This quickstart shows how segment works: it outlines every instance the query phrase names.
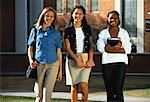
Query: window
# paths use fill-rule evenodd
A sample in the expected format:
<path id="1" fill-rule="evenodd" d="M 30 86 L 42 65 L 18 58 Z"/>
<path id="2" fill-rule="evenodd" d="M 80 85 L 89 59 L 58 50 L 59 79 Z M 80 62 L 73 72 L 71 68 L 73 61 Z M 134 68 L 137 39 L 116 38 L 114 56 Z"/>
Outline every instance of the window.
<path id="1" fill-rule="evenodd" d="M 70 13 L 74 6 L 74 0 L 67 0 L 68 4 L 67 2 L 67 13 Z"/>
<path id="2" fill-rule="evenodd" d="M 70 13 L 72 9 L 73 9 L 75 4 L 79 4 L 82 5 L 87 9 L 91 8 L 90 9 L 91 12 L 98 11 L 98 9 L 99 5 L 98 7 L 99 3 L 98 0 L 76 0 L 78 1 L 72 0 L 57 0 L 56 4 L 57 2 L 56 6 L 57 4 L 57 12 L 60 13 L 67 12 L 65 13 Z M 89 5 L 91 6 L 86 6 Z"/>
<path id="3" fill-rule="evenodd" d="M 137 37 L 137 1 L 135 0 L 125 0 L 123 4 L 123 26 L 129 33 L 131 38 L 132 37 Z"/>
<path id="4" fill-rule="evenodd" d="M 57 0 L 57 5 L 56 3 L 57 7 L 57 12 L 59 13 L 63 12 L 62 7 L 62 0 Z"/>
<path id="5" fill-rule="evenodd" d="M 143 53 L 144 51 L 144 11 L 143 13 L 144 9 L 144 1 L 142 0 L 122 0 L 124 1 L 120 0 L 122 1 L 123 8 L 122 9 L 122 25 L 129 33 L 132 44 L 136 45 L 137 51 L 137 53 Z"/>
<path id="6" fill-rule="evenodd" d="M 85 7 L 83 8 L 86 8 L 86 0 L 79 0 L 79 4 Z"/>
<path id="7" fill-rule="evenodd" d="M 98 11 L 98 4 L 99 4 L 98 0 L 91 0 L 92 4 L 91 10 L 92 12 L 97 11 Z"/>
<path id="8" fill-rule="evenodd" d="M 145 30 L 146 32 L 150 32 L 150 19 L 145 19 Z"/>

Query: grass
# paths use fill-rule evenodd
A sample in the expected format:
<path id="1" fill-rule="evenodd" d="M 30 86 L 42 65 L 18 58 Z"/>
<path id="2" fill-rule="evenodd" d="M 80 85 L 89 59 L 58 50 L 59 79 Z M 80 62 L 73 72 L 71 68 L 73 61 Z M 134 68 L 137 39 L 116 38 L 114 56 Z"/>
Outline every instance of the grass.
<path id="1" fill-rule="evenodd" d="M 35 98 L 26 97 L 22 97 L 10 96 L 0 96 L 0 102 L 34 102 L 35 100 Z M 55 102 L 70 102 L 70 100 L 69 100 L 65 99 L 67 100 L 63 99 L 65 100 L 61 99 L 53 99 L 50 101 Z M 78 102 L 82 102 L 80 99 Z M 90 102 L 94 102 L 92 101 L 87 101 Z"/>
<path id="2" fill-rule="evenodd" d="M 127 76 L 125 81 L 124 88 L 124 94 L 127 96 L 143 97 L 150 97 L 150 76 Z"/>
<path id="3" fill-rule="evenodd" d="M 125 82 L 124 85 L 124 95 L 127 96 L 143 97 L 150 97 L 150 76 L 126 76 Z M 106 93 L 103 80 L 101 75 L 99 78 L 99 80 L 96 76 L 92 76 L 94 77 L 90 78 L 89 91 L 91 93 L 103 94 L 103 95 L 106 94 Z"/>
<path id="4" fill-rule="evenodd" d="M 0 96 L 0 102 L 34 102 L 35 99 L 33 98 L 20 97 L 8 96 Z"/>
<path id="5" fill-rule="evenodd" d="M 141 97 L 145 97 L 149 98 L 150 96 L 150 88 L 145 88 L 147 89 L 138 89 L 126 90 L 124 91 L 124 95 L 127 96 Z"/>
<path id="6" fill-rule="evenodd" d="M 35 100 L 35 98 L 23 97 L 7 96 L 0 96 L 0 102 L 34 102 Z M 62 100 L 58 99 L 60 100 L 56 99 L 52 99 L 52 102 L 71 102 L 68 100 Z"/>

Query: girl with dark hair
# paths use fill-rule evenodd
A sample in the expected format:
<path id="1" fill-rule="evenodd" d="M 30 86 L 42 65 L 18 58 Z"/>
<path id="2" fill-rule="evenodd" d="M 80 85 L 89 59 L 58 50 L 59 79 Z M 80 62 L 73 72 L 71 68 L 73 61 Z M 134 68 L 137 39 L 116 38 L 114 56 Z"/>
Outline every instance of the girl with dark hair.
<path id="1" fill-rule="evenodd" d="M 97 42 L 97 48 L 102 54 L 102 73 L 106 89 L 107 93 L 107 102 L 124 102 L 123 91 L 123 86 L 125 77 L 126 67 L 128 63 L 128 58 L 127 53 L 128 55 L 131 51 L 131 45 L 128 32 L 124 29 L 120 27 L 119 28 L 120 23 L 119 14 L 117 11 L 112 11 L 108 13 L 107 20 L 109 27 L 105 29 L 100 32 L 98 41 Z"/>
<path id="2" fill-rule="evenodd" d="M 61 36 L 60 32 L 56 29 L 56 13 L 54 9 L 50 7 L 45 7 L 47 8 L 44 8 L 39 17 L 36 24 L 35 23 L 35 28 L 32 28 L 30 34 L 28 41 L 28 46 L 29 44 L 28 51 L 28 56 L 31 68 L 37 68 L 37 78 L 35 82 L 34 90 L 36 95 L 36 101 L 34 102 L 51 102 L 51 98 L 53 90 L 56 80 L 60 81 L 61 79 L 62 81 L 62 55 L 61 51 L 62 45 L 61 40 Z M 36 39 L 35 60 L 33 60 L 33 44 L 35 41 Z M 36 38 L 34 41 L 34 36 L 36 36 Z M 35 33 L 35 30 L 37 30 L 37 33 Z"/>
<path id="3" fill-rule="evenodd" d="M 81 88 L 82 96 L 82 100 L 83 102 L 87 102 L 88 98 L 88 83 L 89 77 L 93 63 L 93 43 L 91 31 L 90 27 L 87 23 L 85 17 L 86 11 L 83 6 L 76 6 L 71 13 L 71 17 L 69 25 L 65 30 L 65 37 L 66 50 L 68 54 L 68 56 L 66 62 L 66 83 L 67 85 L 71 85 L 71 102 L 77 102 L 78 100 L 78 90 L 79 86 Z"/>

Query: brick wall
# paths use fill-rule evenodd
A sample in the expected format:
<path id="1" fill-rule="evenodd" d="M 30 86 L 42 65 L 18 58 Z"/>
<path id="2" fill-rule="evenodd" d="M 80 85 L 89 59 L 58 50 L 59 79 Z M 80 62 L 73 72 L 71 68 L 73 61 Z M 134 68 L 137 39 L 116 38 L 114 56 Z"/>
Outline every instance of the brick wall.
<path id="1" fill-rule="evenodd" d="M 99 9 L 100 11 L 99 15 L 105 18 L 107 17 L 108 12 L 115 9 L 115 0 L 100 0 L 100 5 L 99 3 L 100 7 Z"/>
<path id="2" fill-rule="evenodd" d="M 150 30 L 148 33 L 146 30 L 146 25 L 143 27 L 145 27 L 144 36 L 144 52 L 150 52 Z M 144 21 L 148 19 L 149 19 L 149 23 L 150 21 L 150 13 L 149 15 L 150 11 L 150 0 L 145 0 L 144 3 L 144 18 L 145 20 Z M 149 12 L 149 13 L 148 14 L 148 12 Z M 145 25 L 145 22 L 144 23 Z M 149 27 L 149 29 L 150 29 L 150 28 Z"/>

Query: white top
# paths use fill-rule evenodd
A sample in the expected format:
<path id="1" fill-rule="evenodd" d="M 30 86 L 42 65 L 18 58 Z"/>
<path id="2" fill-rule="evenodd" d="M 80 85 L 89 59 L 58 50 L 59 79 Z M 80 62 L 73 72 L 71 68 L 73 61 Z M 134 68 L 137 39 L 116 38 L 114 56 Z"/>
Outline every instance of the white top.
<path id="1" fill-rule="evenodd" d="M 99 33 L 98 37 L 99 35 L 99 39 L 97 41 L 97 47 L 98 51 L 102 53 L 102 64 L 105 64 L 119 62 L 123 62 L 127 64 L 128 64 L 128 59 L 127 54 L 131 53 L 131 43 L 130 41 L 128 32 L 124 29 L 123 28 L 119 28 L 119 30 L 118 37 L 121 38 L 122 44 L 122 48 L 124 48 L 125 52 L 126 53 L 109 53 L 105 52 L 105 47 L 104 49 L 106 42 L 107 44 L 107 38 L 111 37 L 111 36 L 108 30 L 110 28 L 108 28 L 103 30 Z"/>
<path id="2" fill-rule="evenodd" d="M 76 32 L 76 39 L 77 49 L 77 53 L 82 53 L 83 52 L 84 38 L 84 34 L 81 27 L 79 28 L 75 28 Z"/>

